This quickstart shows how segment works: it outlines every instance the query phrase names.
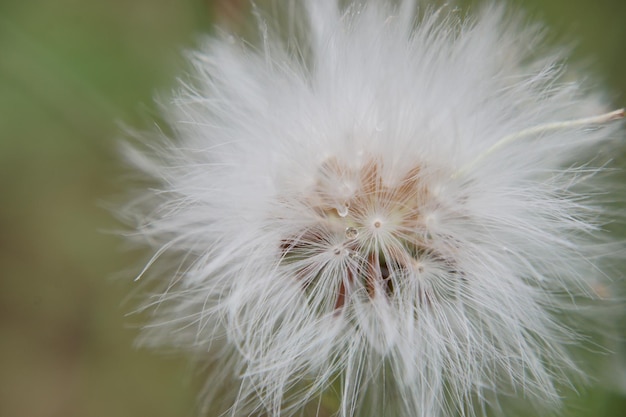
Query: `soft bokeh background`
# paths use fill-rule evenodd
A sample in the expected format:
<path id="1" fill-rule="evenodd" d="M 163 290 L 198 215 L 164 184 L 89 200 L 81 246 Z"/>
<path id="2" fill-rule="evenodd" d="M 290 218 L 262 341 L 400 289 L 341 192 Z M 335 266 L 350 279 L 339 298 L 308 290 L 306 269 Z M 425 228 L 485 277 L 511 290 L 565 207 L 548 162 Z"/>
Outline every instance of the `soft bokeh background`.
<path id="1" fill-rule="evenodd" d="M 124 301 L 135 286 L 130 270 L 144 257 L 124 250 L 120 239 L 108 232 L 119 226 L 104 206 L 124 192 L 126 186 L 116 147 L 120 134 L 119 123 L 145 129 L 156 114 L 152 102 L 155 92 L 167 92 L 183 66 L 180 50 L 193 45 L 199 34 L 209 31 L 215 19 L 237 23 L 239 10 L 245 8 L 246 0 L 0 0 L 0 417 L 184 417 L 193 415 L 195 398 L 201 379 L 183 358 L 135 349 L 133 320 L 125 316 L 134 306 Z M 587 65 L 618 106 L 626 106 L 626 0 L 517 0 L 530 16 L 547 22 L 558 39 L 577 42 L 576 61 Z M 626 398 L 596 387 L 569 404 L 570 416 L 626 416 Z"/>

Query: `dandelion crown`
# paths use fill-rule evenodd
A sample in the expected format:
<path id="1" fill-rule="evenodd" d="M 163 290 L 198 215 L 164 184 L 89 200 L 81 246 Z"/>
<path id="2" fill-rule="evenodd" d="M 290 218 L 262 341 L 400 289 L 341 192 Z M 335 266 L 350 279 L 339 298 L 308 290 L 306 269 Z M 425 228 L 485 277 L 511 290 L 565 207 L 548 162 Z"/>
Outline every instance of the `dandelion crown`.
<path id="1" fill-rule="evenodd" d="M 558 406 L 562 386 L 580 371 L 569 350 L 583 339 L 582 311 L 587 321 L 605 288 L 611 259 L 621 246 L 601 232 L 603 209 L 599 198 L 606 189 L 592 163 L 599 150 L 617 138 L 624 110 L 610 112 L 602 99 L 568 78 L 557 52 L 537 56 L 540 28 L 529 28 L 494 5 L 467 19 L 454 10 L 417 8 L 414 0 L 339 2 L 335 0 L 303 0 L 273 3 L 289 16 L 280 20 L 255 8 L 261 41 L 253 46 L 228 34 L 209 39 L 189 57 L 193 68 L 163 110 L 173 137 L 143 135 L 141 143 L 127 153 L 132 163 L 156 182 L 128 207 L 128 217 L 136 220 L 134 237 L 156 250 L 140 277 L 159 288 L 146 307 L 154 315 L 142 338 L 146 344 L 187 349 L 210 363 L 205 395 L 208 415 L 244 416 L 439 417 L 496 413 L 507 397 L 525 398 L 540 409 Z"/>

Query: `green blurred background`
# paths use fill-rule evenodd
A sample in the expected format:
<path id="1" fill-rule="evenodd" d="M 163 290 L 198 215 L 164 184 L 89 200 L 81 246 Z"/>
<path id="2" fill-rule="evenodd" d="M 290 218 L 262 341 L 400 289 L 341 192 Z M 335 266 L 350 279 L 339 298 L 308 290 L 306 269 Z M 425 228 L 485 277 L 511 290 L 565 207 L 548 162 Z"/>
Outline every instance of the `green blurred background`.
<path id="1" fill-rule="evenodd" d="M 121 134 L 120 123 L 146 129 L 156 115 L 153 96 L 170 90 L 177 73 L 184 67 L 180 50 L 193 46 L 199 34 L 209 31 L 215 19 L 237 25 L 238 15 L 247 2 L 230 0 L 0 0 L 0 417 L 192 417 L 201 380 L 184 358 L 134 348 L 134 320 L 124 316 L 134 305 L 124 302 L 135 285 L 132 271 L 146 255 L 125 251 L 121 239 L 108 232 L 120 227 L 103 205 L 117 201 L 125 191 L 124 172 L 116 147 Z M 553 38 L 576 43 L 575 61 L 586 65 L 618 107 L 626 105 L 626 0 L 517 0 L 530 16 L 550 24 Z M 626 416 L 626 398 L 595 387 L 567 405 L 571 416 Z"/>

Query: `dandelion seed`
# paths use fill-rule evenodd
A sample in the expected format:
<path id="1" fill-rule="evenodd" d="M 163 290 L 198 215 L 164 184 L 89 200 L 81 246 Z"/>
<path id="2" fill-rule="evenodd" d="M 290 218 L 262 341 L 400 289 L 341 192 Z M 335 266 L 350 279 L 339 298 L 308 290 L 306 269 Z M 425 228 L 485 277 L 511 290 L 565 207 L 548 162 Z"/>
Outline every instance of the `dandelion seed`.
<path id="1" fill-rule="evenodd" d="M 134 207 L 134 218 L 142 219 L 137 232 L 156 252 L 143 274 L 163 286 L 152 323 L 145 329 L 145 342 L 154 346 L 173 345 L 213 362 L 205 395 L 210 415 L 300 416 L 307 407 L 343 417 L 434 417 L 482 415 L 508 397 L 520 397 L 540 408 L 558 406 L 562 386 L 580 369 L 569 351 L 586 333 L 575 325 L 586 299 L 609 297 L 608 265 L 621 243 L 611 241 L 602 232 L 598 219 L 605 213 L 599 201 L 586 193 L 604 187 L 594 176 L 603 169 L 589 166 L 599 148 L 616 137 L 624 110 L 608 112 L 601 99 L 574 82 L 565 83 L 558 57 L 531 55 L 538 33 L 505 16 L 501 7 L 487 7 L 473 18 L 459 19 L 457 10 L 417 11 L 414 0 L 342 2 L 335 0 L 298 0 L 289 7 L 291 22 L 306 22 L 306 27 L 292 32 L 257 10 L 262 35 L 257 48 L 229 37 L 209 39 L 190 59 L 195 69 L 192 81 L 184 82 L 164 110 L 175 137 L 132 153 L 132 162 L 161 184 L 147 191 Z"/>

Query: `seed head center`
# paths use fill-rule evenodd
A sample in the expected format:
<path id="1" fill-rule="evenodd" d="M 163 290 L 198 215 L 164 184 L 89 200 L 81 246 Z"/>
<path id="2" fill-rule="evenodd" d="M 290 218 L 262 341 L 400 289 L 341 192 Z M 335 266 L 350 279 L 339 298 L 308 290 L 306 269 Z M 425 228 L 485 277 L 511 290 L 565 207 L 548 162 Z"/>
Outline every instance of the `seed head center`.
<path id="1" fill-rule="evenodd" d="M 420 164 L 407 170 L 398 178 L 387 178 L 388 171 L 379 158 L 370 158 L 358 167 L 343 163 L 338 158 L 330 158 L 321 165 L 314 186 L 302 194 L 313 220 L 307 227 L 292 236 L 285 237 L 281 245 L 281 258 L 284 265 L 292 269 L 304 288 L 320 288 L 319 280 L 329 280 L 336 301 L 334 307 L 335 311 L 341 311 L 349 300 L 351 293 L 363 289 L 370 299 L 377 297 L 392 298 L 403 280 L 424 273 L 424 258 L 448 265 L 448 259 L 436 251 L 429 239 L 430 234 L 425 229 L 424 208 L 433 197 L 426 184 Z M 332 258 L 323 256 L 324 252 L 333 254 Z"/>

